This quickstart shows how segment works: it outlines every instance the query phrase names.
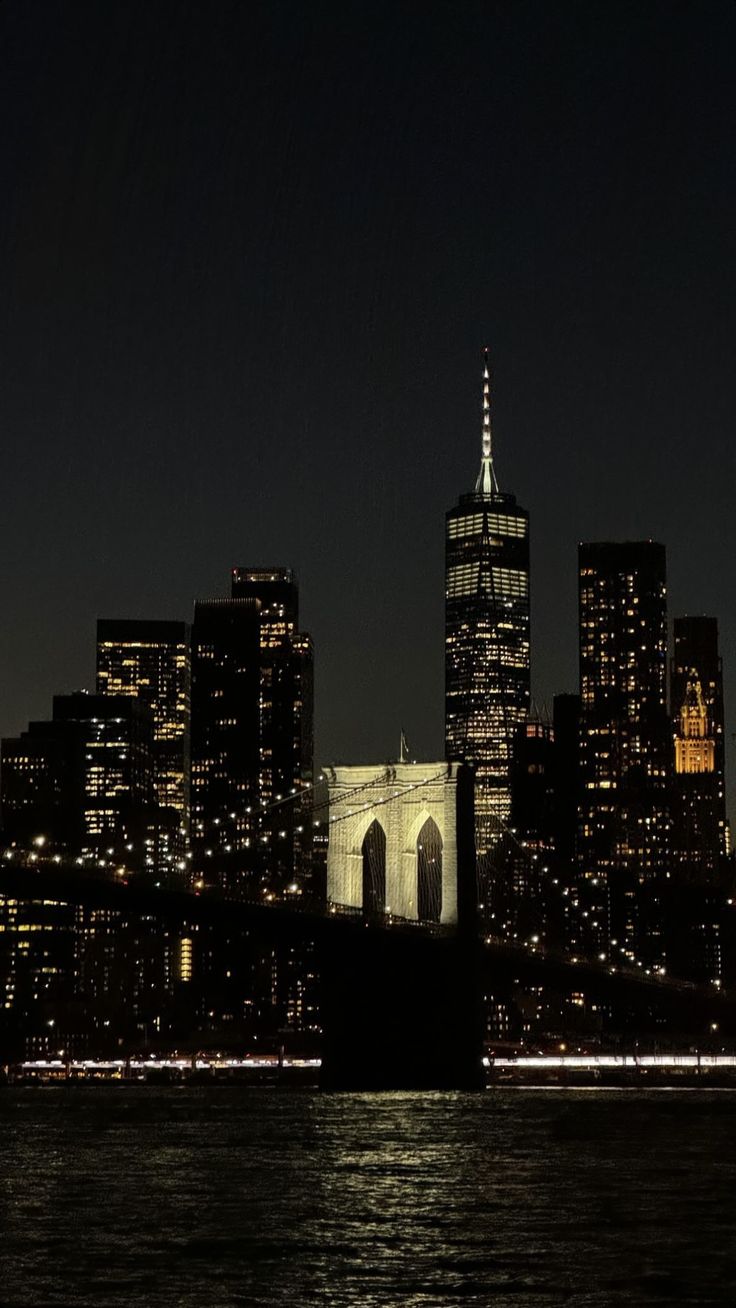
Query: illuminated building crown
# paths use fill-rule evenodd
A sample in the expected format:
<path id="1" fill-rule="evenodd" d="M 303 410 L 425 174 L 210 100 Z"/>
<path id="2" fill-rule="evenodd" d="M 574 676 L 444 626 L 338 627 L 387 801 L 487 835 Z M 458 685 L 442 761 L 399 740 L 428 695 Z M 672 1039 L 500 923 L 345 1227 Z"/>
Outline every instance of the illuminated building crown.
<path id="1" fill-rule="evenodd" d="M 475 487 L 476 494 L 490 497 L 500 492 L 494 468 L 492 452 L 492 438 L 490 404 L 490 383 L 489 350 L 485 347 L 483 353 L 482 396 L 482 454 L 481 465 Z"/>

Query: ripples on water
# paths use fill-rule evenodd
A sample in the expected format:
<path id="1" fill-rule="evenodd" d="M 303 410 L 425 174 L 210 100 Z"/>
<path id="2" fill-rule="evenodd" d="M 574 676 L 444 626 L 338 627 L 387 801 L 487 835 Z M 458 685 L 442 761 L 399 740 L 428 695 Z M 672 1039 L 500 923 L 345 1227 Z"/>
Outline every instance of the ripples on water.
<path id="1" fill-rule="evenodd" d="M 736 1096 L 729 1093 L 501 1090 L 483 1094 L 334 1095 L 253 1089 L 135 1088 L 51 1088 L 0 1091 L 1 1305 L 6 1308 L 66 1305 L 227 1308 L 231 1305 L 378 1306 L 512 1305 L 516 1308 L 661 1304 L 736 1305 L 736 1131 Z"/>

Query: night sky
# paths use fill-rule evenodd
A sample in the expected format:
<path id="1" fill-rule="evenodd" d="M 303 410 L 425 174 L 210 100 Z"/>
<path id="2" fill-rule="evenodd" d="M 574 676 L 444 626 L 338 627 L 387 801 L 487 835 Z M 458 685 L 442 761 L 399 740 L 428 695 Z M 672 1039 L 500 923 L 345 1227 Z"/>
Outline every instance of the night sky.
<path id="1" fill-rule="evenodd" d="M 736 286 L 736 5 L 725 3 L 353 3 L 6 0 L 0 9 L 0 112 L 2 116 L 0 427 L 2 445 L 0 733 L 49 715 L 51 694 L 93 684 L 96 617 L 191 617 L 193 600 L 227 593 L 231 565 L 275 563 L 297 568 L 304 626 L 315 637 L 318 760 L 373 761 L 395 755 L 402 724 L 418 757 L 442 756 L 444 511 L 475 482 L 480 448 L 480 348 L 489 343 L 494 363 L 494 438 L 498 478 L 532 513 L 533 684 L 539 704 L 577 686 L 576 542 L 653 537 L 668 545 L 670 614 L 712 612 L 720 619 L 729 724 L 736 731 L 734 451 Z"/>

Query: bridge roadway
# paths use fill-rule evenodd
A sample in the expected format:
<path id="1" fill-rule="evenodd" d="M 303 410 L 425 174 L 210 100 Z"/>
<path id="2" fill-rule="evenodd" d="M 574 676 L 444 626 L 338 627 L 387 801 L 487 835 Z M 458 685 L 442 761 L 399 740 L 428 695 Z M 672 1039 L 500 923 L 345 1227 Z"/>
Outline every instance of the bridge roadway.
<path id="1" fill-rule="evenodd" d="M 164 921 L 248 931 L 266 943 L 298 944 L 340 934 L 349 939 L 389 931 L 396 937 L 426 942 L 433 951 L 457 937 L 457 928 L 387 916 L 365 916 L 361 912 L 301 895 L 283 900 L 228 895 L 212 887 L 198 892 L 154 886 L 149 875 L 128 872 L 123 879 L 112 868 L 104 870 L 38 858 L 23 862 L 16 856 L 12 861 L 0 860 L 0 894 L 26 901 L 43 900 L 159 917 Z M 544 984 L 591 995 L 602 1000 L 627 996 L 638 1002 L 668 996 L 678 1001 L 700 1000 L 722 1014 L 730 1010 L 732 1002 L 727 994 L 672 977 L 665 977 L 640 969 L 616 967 L 543 949 L 512 944 L 501 938 L 483 934 L 479 926 L 475 935 L 480 957 L 486 960 L 485 976 L 507 972 L 524 985 Z"/>
<path id="2" fill-rule="evenodd" d="M 297 945 L 309 941 L 315 944 L 322 978 L 322 1004 L 325 1039 L 323 1081 L 340 1087 L 367 1088 L 387 1083 L 377 1079 L 381 1058 L 397 1067 L 396 1084 L 456 1085 L 472 1083 L 481 1058 L 481 995 L 486 992 L 500 999 L 522 986 L 545 986 L 558 993 L 583 993 L 587 1000 L 641 1015 L 644 1030 L 653 1011 L 669 1018 L 681 1032 L 701 1039 L 715 1024 L 722 1034 L 736 1033 L 736 1002 L 723 992 L 635 970 L 619 968 L 515 945 L 482 934 L 475 919 L 456 928 L 364 915 L 301 897 L 296 902 L 232 897 L 211 889 L 198 892 L 156 887 L 147 876 L 81 867 L 40 858 L 21 862 L 17 857 L 0 859 L 0 894 L 25 901 L 42 900 L 117 911 L 127 915 L 151 915 L 170 924 L 197 925 L 246 934 L 265 944 Z M 412 1071 L 426 1059 L 429 1044 L 435 1048 L 423 1079 Z M 444 1049 L 439 1047 L 439 1032 L 446 1032 Z M 458 1083 L 456 1070 L 459 1065 L 465 1068 Z"/>

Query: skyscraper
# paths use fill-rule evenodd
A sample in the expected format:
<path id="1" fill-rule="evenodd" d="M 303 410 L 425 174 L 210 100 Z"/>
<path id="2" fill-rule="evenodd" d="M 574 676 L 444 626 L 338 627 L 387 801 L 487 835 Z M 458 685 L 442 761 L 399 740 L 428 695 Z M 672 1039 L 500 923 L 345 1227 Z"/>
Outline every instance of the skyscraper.
<path id="1" fill-rule="evenodd" d="M 259 606 L 261 744 L 260 797 L 262 803 L 271 803 L 276 797 L 311 784 L 313 764 L 313 655 L 311 637 L 299 631 L 298 585 L 292 569 L 274 569 L 234 568 L 232 574 L 232 597 L 256 600 Z"/>
<path id="2" fill-rule="evenodd" d="M 154 798 L 157 808 L 151 834 L 154 864 L 159 871 L 184 870 L 188 843 L 190 770 L 190 647 L 188 626 L 184 622 L 153 620 L 102 620 L 97 623 L 97 694 L 132 696 L 150 709 L 153 722 L 153 770 Z"/>
<path id="3" fill-rule="evenodd" d="M 540 717 L 530 717 L 517 730 L 514 745 L 511 776 L 512 788 L 511 825 L 514 836 L 504 860 L 510 874 L 508 882 L 511 892 L 507 920 L 513 924 L 512 931 L 520 940 L 546 939 L 548 886 L 551 864 L 554 858 L 555 738 L 552 724 Z"/>
<path id="4" fill-rule="evenodd" d="M 479 851 L 487 850 L 511 813 L 511 760 L 516 729 L 527 718 L 530 696 L 529 525 L 527 511 L 517 505 L 515 495 L 500 491 L 493 463 L 490 403 L 490 369 L 487 349 L 483 359 L 481 464 L 474 490 L 462 496 L 446 516 L 445 734 L 447 760 L 473 763 L 476 771 L 476 832 Z"/>
<path id="5" fill-rule="evenodd" d="M 222 883 L 233 888 L 258 881 L 277 887 L 293 880 L 304 868 L 311 828 L 299 794 L 311 787 L 313 760 L 312 721 L 312 638 L 298 630 L 298 590 L 291 570 L 273 569 L 234 569 L 232 576 L 232 598 L 196 603 L 192 638 L 192 812 L 195 861 L 203 872 L 208 858 Z"/>
<path id="6" fill-rule="evenodd" d="M 251 848 L 256 834 L 255 813 L 260 803 L 259 780 L 260 737 L 259 614 L 257 600 L 217 600 L 196 602 L 192 632 L 192 845 L 196 869 L 202 871 L 201 857 L 237 853 Z"/>
<path id="7" fill-rule="evenodd" d="M 127 865 L 141 869 L 148 865 L 147 842 L 153 811 L 153 780 L 151 751 L 152 721 L 148 707 L 125 696 L 74 694 L 54 697 L 51 722 L 32 722 L 20 737 L 2 741 L 2 821 L 4 840 L 23 844 L 41 837 L 49 847 L 71 855 L 87 852 L 103 853 L 109 848 Z"/>
<path id="8" fill-rule="evenodd" d="M 669 867 L 670 827 L 668 791 L 670 743 L 666 703 L 666 660 L 667 652 L 665 548 L 648 540 L 644 542 L 582 544 L 579 548 L 580 722 L 579 909 L 582 939 L 589 952 L 611 952 L 615 960 L 662 962 L 661 924 L 658 915 L 658 894 Z"/>
<path id="9" fill-rule="evenodd" d="M 674 619 L 674 653 L 671 664 L 670 685 L 670 705 L 674 743 L 674 864 L 685 878 L 704 884 L 712 883 L 729 848 L 729 834 L 725 809 L 724 745 L 724 715 L 721 659 L 719 655 L 717 620 L 713 617 L 689 616 Z"/>
<path id="10" fill-rule="evenodd" d="M 558 694 L 553 699 L 554 756 L 554 841 L 556 854 L 560 867 L 566 869 L 565 884 L 569 883 L 569 876 L 574 867 L 577 836 L 579 793 L 580 695 Z"/>

